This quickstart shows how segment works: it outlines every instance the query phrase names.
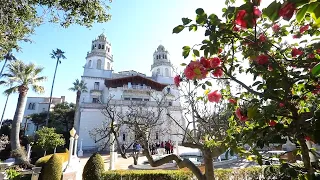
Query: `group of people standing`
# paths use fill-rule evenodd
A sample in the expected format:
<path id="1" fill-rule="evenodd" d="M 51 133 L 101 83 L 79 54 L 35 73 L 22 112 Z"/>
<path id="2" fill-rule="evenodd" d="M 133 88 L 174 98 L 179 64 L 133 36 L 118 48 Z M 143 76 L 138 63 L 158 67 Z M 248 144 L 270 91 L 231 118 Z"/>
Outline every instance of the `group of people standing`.
<path id="1" fill-rule="evenodd" d="M 174 147 L 172 142 L 170 140 L 168 141 L 163 142 L 152 143 L 149 148 L 151 152 L 152 155 L 156 154 L 156 150 L 160 148 L 164 148 L 165 149 L 165 153 L 168 154 L 174 153 L 173 152 L 173 147 Z"/>

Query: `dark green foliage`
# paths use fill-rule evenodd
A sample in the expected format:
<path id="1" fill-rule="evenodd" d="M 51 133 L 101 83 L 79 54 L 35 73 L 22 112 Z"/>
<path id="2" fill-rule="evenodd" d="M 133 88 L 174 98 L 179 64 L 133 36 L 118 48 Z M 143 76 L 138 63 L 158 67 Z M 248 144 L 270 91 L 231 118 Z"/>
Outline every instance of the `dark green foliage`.
<path id="1" fill-rule="evenodd" d="M 102 178 L 102 174 L 104 171 L 104 162 L 100 154 L 96 153 L 94 153 L 87 162 L 83 170 L 83 175 L 82 173 L 83 180 L 101 180 Z"/>
<path id="2" fill-rule="evenodd" d="M 44 168 L 44 169 L 41 173 L 41 178 L 39 177 L 40 180 L 61 180 L 62 172 L 62 165 L 63 163 L 61 157 L 55 154 L 54 154 L 45 165 Z"/>
<path id="3" fill-rule="evenodd" d="M 103 174 L 103 180 L 110 180 L 108 179 L 117 180 L 127 180 L 131 179 L 148 180 L 190 180 L 192 176 L 192 173 L 187 171 L 175 170 L 126 170 L 124 171 L 108 171 Z"/>

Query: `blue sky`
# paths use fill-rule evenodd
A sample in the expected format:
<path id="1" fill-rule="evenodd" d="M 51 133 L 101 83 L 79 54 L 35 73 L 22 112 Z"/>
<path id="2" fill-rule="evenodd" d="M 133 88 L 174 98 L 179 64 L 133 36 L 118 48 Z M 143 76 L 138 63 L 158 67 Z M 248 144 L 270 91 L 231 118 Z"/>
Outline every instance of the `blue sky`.
<path id="1" fill-rule="evenodd" d="M 179 34 L 172 34 L 172 29 L 177 25 L 181 24 L 181 17 L 187 17 L 194 19 L 195 15 L 195 11 L 199 6 L 207 12 L 220 14 L 225 1 L 209 0 L 151 0 L 115 0 L 110 4 L 111 8 L 112 20 L 109 22 L 101 24 L 95 24 L 89 29 L 85 27 L 74 25 L 66 29 L 60 27 L 56 24 L 45 24 L 37 28 L 35 34 L 31 36 L 33 43 L 21 43 L 22 51 L 14 55 L 19 59 L 25 62 L 33 62 L 45 68 L 42 75 L 47 76 L 49 81 L 43 82 L 46 92 L 40 95 L 35 93 L 30 90 L 27 96 L 49 96 L 54 70 L 55 60 L 51 59 L 49 55 L 53 49 L 59 48 L 66 52 L 65 55 L 68 58 L 59 65 L 53 93 L 54 97 L 66 96 L 67 102 L 74 102 L 76 94 L 68 90 L 72 85 L 72 82 L 78 78 L 80 79 L 83 72 L 82 66 L 85 64 L 85 57 L 91 46 L 91 41 L 104 31 L 111 44 L 114 57 L 114 62 L 113 67 L 116 72 L 124 70 L 135 70 L 150 75 L 150 67 L 153 61 L 152 56 L 154 51 L 161 42 L 171 54 L 171 60 L 173 64 L 177 66 L 182 62 L 186 62 L 181 55 L 183 45 L 191 45 L 201 42 L 204 37 L 201 31 L 195 33 L 186 31 Z M 12 119 L 15 111 L 18 95 L 11 95 L 4 118 Z M 2 112 L 5 100 L 5 96 L 0 95 L 0 114 Z M 0 92 L 4 92 L 4 88 L 0 86 Z M 1 67 L 4 62 L 0 62 Z"/>

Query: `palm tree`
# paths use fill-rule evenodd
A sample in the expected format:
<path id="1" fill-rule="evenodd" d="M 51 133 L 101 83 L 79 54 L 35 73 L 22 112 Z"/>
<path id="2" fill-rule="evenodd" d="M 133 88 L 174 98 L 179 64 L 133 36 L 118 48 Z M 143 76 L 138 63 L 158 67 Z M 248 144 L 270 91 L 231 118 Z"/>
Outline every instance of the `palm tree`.
<path id="1" fill-rule="evenodd" d="M 18 92 L 19 94 L 18 100 L 14 117 L 12 122 L 12 126 L 10 139 L 12 151 L 16 153 L 16 162 L 19 163 L 23 162 L 27 162 L 26 158 L 23 154 L 19 153 L 21 147 L 19 138 L 20 126 L 22 120 L 25 107 L 26 99 L 29 88 L 31 86 L 32 90 L 38 93 L 44 93 L 44 87 L 39 85 L 40 81 L 41 82 L 47 79 L 43 76 L 39 76 L 43 69 L 44 68 L 38 67 L 33 63 L 25 64 L 21 61 L 17 60 L 12 62 L 8 66 L 8 73 L 2 75 L 6 78 L 6 81 L 0 81 L 0 85 L 3 84 L 12 84 L 12 87 L 11 87 L 5 91 L 12 92 Z"/>
<path id="2" fill-rule="evenodd" d="M 73 81 L 73 87 L 69 88 L 69 90 L 76 92 L 76 104 L 74 120 L 74 126 L 76 129 L 76 131 L 78 131 L 80 114 L 80 110 L 79 106 L 80 98 L 82 92 L 87 92 L 88 89 L 87 88 L 86 84 L 83 80 L 79 81 L 77 78 L 74 83 Z"/>
<path id="3" fill-rule="evenodd" d="M 48 111 L 46 121 L 46 126 L 48 126 L 48 121 L 50 117 L 50 109 L 52 101 L 52 96 L 54 84 L 57 70 L 58 66 L 58 64 L 61 64 L 61 60 L 59 59 L 66 59 L 66 57 L 64 55 L 65 52 L 64 52 L 61 50 L 57 48 L 56 50 L 52 50 L 52 53 L 50 54 L 52 59 L 56 59 L 56 64 L 55 68 L 54 75 L 52 83 L 51 91 L 50 96 L 48 108 Z"/>
<path id="4" fill-rule="evenodd" d="M 11 52 L 10 50 L 4 57 L 5 62 L 4 63 L 0 73 L 0 77 L 1 77 L 4 69 L 8 61 L 12 61 L 16 60 L 16 59 Z"/>
<path id="5" fill-rule="evenodd" d="M 0 129 L 1 129 L 3 121 L 4 115 L 6 110 L 7 104 L 9 97 L 12 93 L 16 93 L 14 91 L 16 90 L 11 88 L 12 86 L 12 82 L 10 85 L 10 88 L 4 91 L 5 96 L 6 94 L 6 99 L 4 107 L 1 118 L 0 123 Z"/>

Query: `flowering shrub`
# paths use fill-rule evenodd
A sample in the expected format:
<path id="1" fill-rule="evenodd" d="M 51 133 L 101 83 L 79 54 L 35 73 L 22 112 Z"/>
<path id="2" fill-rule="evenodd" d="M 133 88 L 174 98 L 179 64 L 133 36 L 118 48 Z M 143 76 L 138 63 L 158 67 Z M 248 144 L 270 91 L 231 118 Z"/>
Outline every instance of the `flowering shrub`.
<path id="1" fill-rule="evenodd" d="M 262 157 L 256 149 L 268 144 L 277 136 L 287 136 L 294 142 L 298 142 L 303 161 L 303 168 L 294 167 L 284 163 L 280 169 L 285 170 L 293 177 L 300 175 L 312 176 L 316 169 L 311 165 L 309 151 L 307 144 L 309 140 L 316 143 L 320 143 L 320 108 L 319 104 L 320 80 L 320 45 L 318 36 L 320 35 L 320 1 L 294 0 L 274 1 L 264 8 L 260 7 L 260 0 L 248 0 L 238 7 L 233 4 L 235 0 L 226 0 L 226 6 L 223 10 L 223 18 L 213 14 L 207 15 L 201 7 L 196 10 L 196 17 L 195 22 L 188 18 L 182 18 L 182 24 L 173 29 L 173 33 L 178 33 L 187 28 L 191 31 L 196 31 L 200 28 L 205 28 L 205 39 L 201 41 L 200 46 L 184 46 L 182 55 L 186 58 L 192 53 L 201 60 L 193 60 L 186 64 L 182 64 L 185 68 L 184 73 L 178 76 L 180 80 L 174 82 L 192 81 L 204 89 L 209 89 L 216 80 L 226 81 L 226 87 L 220 90 L 214 89 L 207 93 L 208 103 L 228 102 L 234 113 L 229 119 L 230 127 L 227 131 L 228 137 L 223 141 L 235 152 L 245 155 L 255 155 L 257 161 L 262 165 Z M 251 146 L 251 151 L 245 151 L 243 147 L 244 143 Z M 240 90 L 235 88 L 232 83 L 242 86 Z M 241 80 L 241 76 L 245 77 L 246 81 Z M 212 139 L 208 144 L 215 144 Z"/>

